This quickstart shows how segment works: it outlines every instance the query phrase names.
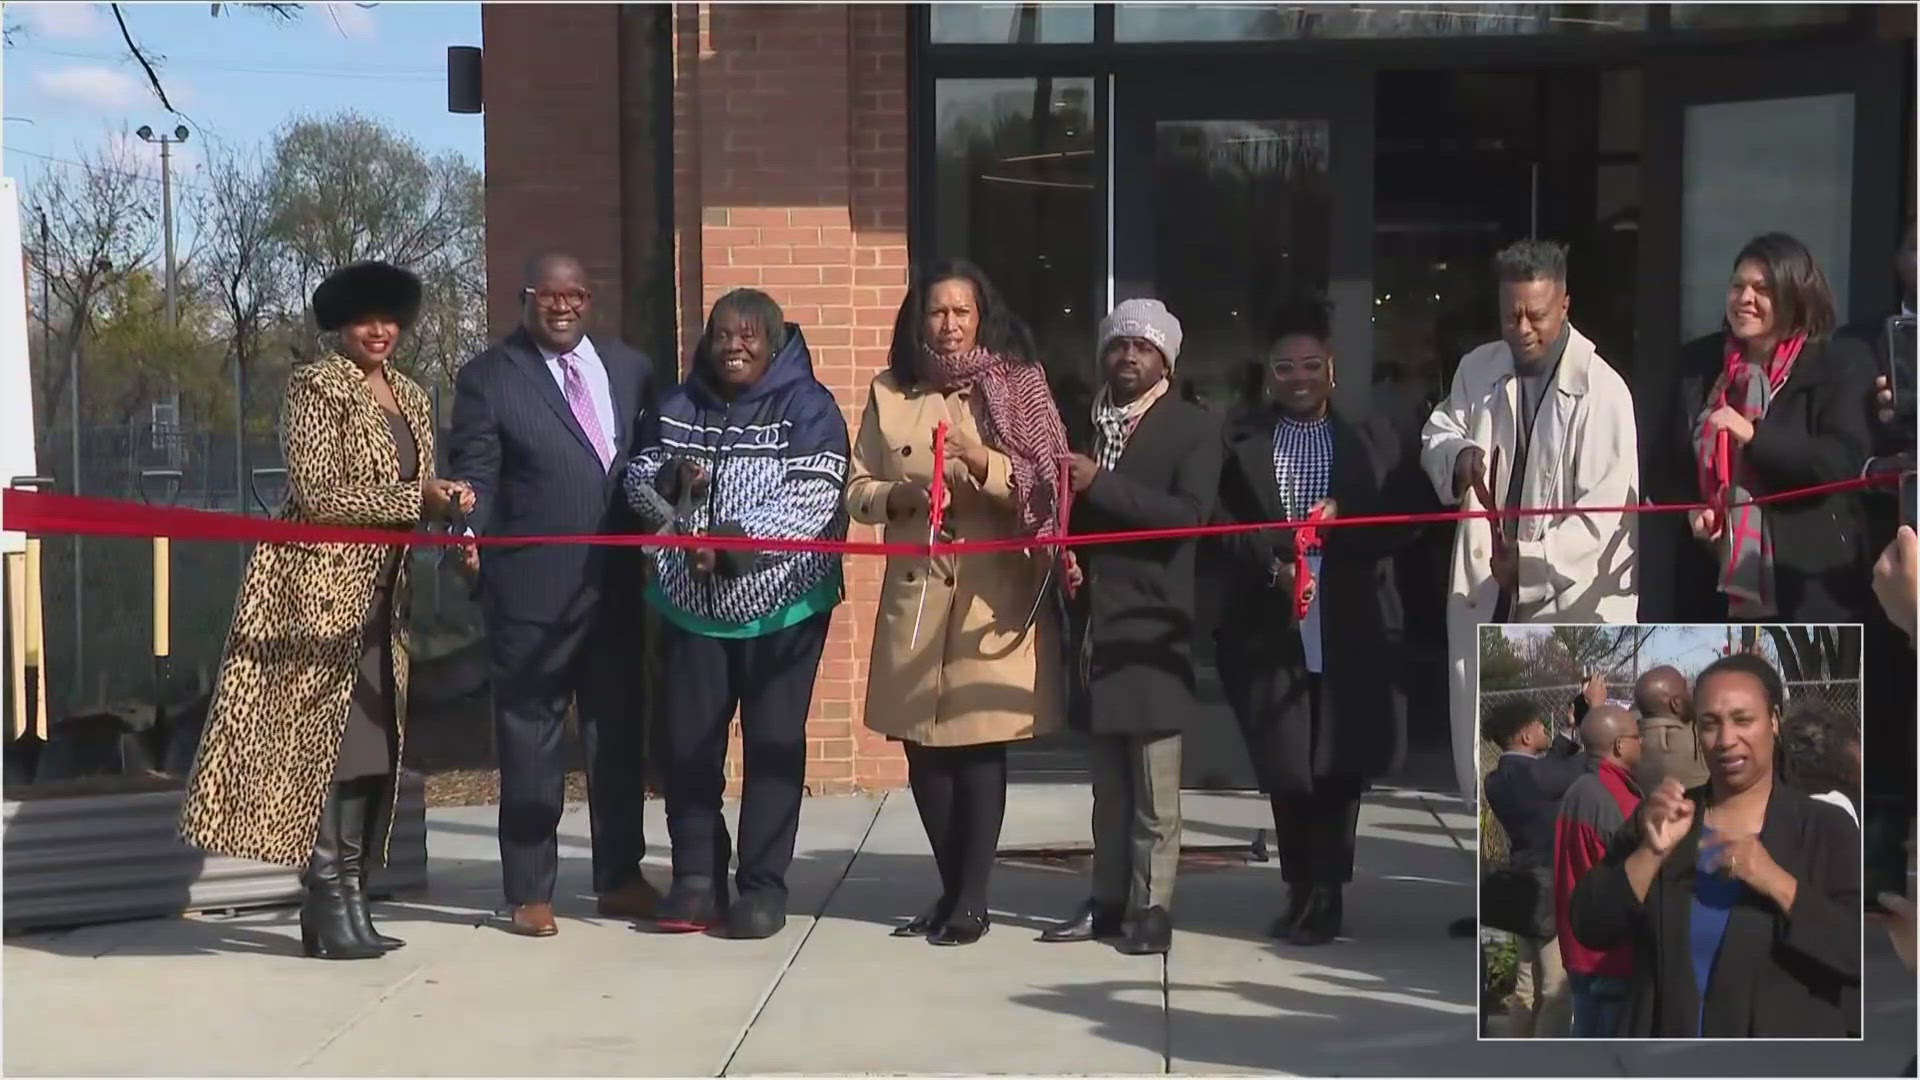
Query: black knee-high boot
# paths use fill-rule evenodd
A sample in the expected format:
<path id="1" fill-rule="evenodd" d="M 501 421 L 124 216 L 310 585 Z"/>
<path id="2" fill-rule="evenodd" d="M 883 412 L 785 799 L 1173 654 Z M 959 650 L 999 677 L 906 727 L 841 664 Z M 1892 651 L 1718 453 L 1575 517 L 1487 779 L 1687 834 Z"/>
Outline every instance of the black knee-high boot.
<path id="1" fill-rule="evenodd" d="M 300 913 L 302 946 L 305 956 L 324 959 L 369 959 L 384 955 L 385 949 L 360 939 L 347 898 L 343 870 L 343 801 L 340 785 L 334 785 L 330 790 L 319 819 L 315 845 L 302 880 L 306 890 Z"/>
<path id="2" fill-rule="evenodd" d="M 381 796 L 383 785 L 380 777 L 364 777 L 337 786 L 337 796 L 341 804 L 341 871 L 342 889 L 358 941 L 389 951 L 404 946 L 404 940 L 378 933 L 372 922 L 366 891 L 367 869 L 378 846 L 378 839 L 370 834 L 378 816 L 374 811 L 375 800 Z"/>

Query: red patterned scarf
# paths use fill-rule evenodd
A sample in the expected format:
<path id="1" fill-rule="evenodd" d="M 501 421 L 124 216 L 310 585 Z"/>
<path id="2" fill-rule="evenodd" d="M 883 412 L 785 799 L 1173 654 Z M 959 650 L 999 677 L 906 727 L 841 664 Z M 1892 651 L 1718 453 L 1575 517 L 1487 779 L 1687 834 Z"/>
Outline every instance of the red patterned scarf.
<path id="1" fill-rule="evenodd" d="M 1807 338 L 1803 332 L 1779 343 L 1764 366 L 1747 361 L 1741 343 L 1729 336 L 1724 353 L 1724 368 L 1696 423 L 1695 445 L 1702 497 L 1715 506 L 1721 522 L 1716 544 L 1721 565 L 1720 590 L 1728 596 L 1730 614 L 1736 617 L 1767 617 L 1775 614 L 1774 557 L 1771 533 L 1761 507 L 1749 504 L 1728 509 L 1734 503 L 1747 503 L 1755 495 L 1747 478 L 1743 452 L 1726 433 L 1712 430 L 1705 421 L 1716 409 L 1729 405 L 1756 426 L 1764 419 L 1772 399 L 1790 377 Z"/>
<path id="2" fill-rule="evenodd" d="M 1065 431 L 1041 368 L 1037 363 L 1017 362 L 978 348 L 966 353 L 941 355 L 926 347 L 921 355 L 921 375 L 927 384 L 945 393 L 976 386 L 984 399 L 988 430 L 982 434 L 988 444 L 1011 458 L 1011 490 L 1019 509 L 1022 532 L 1043 539 L 1062 534 L 1071 493 L 1062 489 L 1059 482 L 1062 466 L 1070 457 Z"/>

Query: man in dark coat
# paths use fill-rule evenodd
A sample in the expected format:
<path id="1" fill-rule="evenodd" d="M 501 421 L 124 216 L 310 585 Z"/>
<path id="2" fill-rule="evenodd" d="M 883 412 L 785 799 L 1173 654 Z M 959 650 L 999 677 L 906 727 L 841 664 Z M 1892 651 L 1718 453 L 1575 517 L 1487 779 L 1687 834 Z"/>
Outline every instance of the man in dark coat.
<path id="1" fill-rule="evenodd" d="M 496 745 L 501 775 L 499 836 L 510 931 L 540 938 L 556 932 L 551 903 L 558 871 L 557 826 L 563 811 L 567 764 L 562 733 L 568 706 L 575 705 L 588 771 L 593 886 L 601 915 L 637 919 L 651 917 L 659 895 L 643 876 L 645 768 L 642 596 L 644 569 L 638 548 L 562 545 L 468 549 L 465 568 L 478 575 L 482 612 L 489 643 Z M 464 365 L 457 378 L 448 472 L 472 485 L 477 500 L 468 525 L 479 536 L 588 534 L 641 531 L 620 494 L 620 479 L 651 396 L 651 362 L 610 336 L 590 338 L 585 333 L 592 297 L 581 263 L 568 255 L 546 255 L 528 264 L 520 328 Z"/>
<path id="2" fill-rule="evenodd" d="M 1271 800 L 1289 905 L 1270 933 L 1299 945 L 1324 944 L 1340 933 L 1343 885 L 1351 880 L 1360 797 L 1370 781 L 1398 768 L 1405 751 L 1405 703 L 1396 685 L 1404 622 L 1390 562 L 1397 547 L 1415 535 L 1404 527 L 1328 528 L 1320 551 L 1296 561 L 1298 534 L 1290 530 L 1234 534 L 1222 542 L 1229 581 L 1217 642 L 1219 670 L 1228 701 L 1244 734 L 1258 781 Z M 1418 501 L 1419 477 L 1386 424 L 1354 425 L 1331 409 L 1334 367 L 1325 308 L 1313 303 L 1284 313 L 1273 328 L 1269 362 L 1275 389 L 1273 406 L 1236 422 L 1227 432 L 1217 518 L 1229 522 L 1300 521 L 1317 508 L 1328 518 L 1399 512 Z M 1306 618 L 1296 613 L 1296 579 L 1305 564 Z"/>
<path id="3" fill-rule="evenodd" d="M 1181 723 L 1194 708 L 1195 673 L 1190 645 L 1194 626 L 1196 540 L 1186 539 L 1078 548 L 1070 574 L 1081 579 L 1072 610 L 1074 724 L 1091 734 L 1094 864 L 1091 899 L 1071 917 L 1041 935 L 1048 942 L 1121 937 L 1120 950 L 1135 954 L 1166 953 L 1172 941 L 1171 901 L 1180 852 Z M 1075 500 L 1070 530 L 1077 534 L 1200 526 L 1209 517 L 1218 483 L 1221 452 L 1217 426 L 1205 410 L 1168 392 L 1182 337 L 1180 323 L 1158 300 L 1124 301 L 1101 324 L 1099 356 L 1107 378 L 1092 407 L 1091 456 L 1076 453 L 1071 466 Z"/>

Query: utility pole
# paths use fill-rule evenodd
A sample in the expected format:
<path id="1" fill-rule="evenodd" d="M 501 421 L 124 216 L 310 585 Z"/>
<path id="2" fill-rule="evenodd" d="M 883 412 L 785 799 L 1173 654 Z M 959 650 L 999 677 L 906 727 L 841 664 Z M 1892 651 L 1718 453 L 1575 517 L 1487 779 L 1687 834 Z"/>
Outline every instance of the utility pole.
<path id="1" fill-rule="evenodd" d="M 177 318 L 175 244 L 172 214 L 170 171 L 170 151 L 172 145 L 186 142 L 190 133 L 184 125 L 177 126 L 171 136 L 163 134 L 156 137 L 151 127 L 142 125 L 135 133 L 146 142 L 158 142 L 161 149 L 163 211 L 163 227 L 165 254 L 165 299 L 167 324 L 170 330 L 178 327 Z"/>

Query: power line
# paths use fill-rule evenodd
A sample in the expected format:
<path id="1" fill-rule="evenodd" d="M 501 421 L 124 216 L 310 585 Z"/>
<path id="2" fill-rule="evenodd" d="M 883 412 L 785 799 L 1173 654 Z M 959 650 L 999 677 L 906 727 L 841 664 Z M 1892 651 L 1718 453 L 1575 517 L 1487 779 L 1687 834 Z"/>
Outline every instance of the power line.
<path id="1" fill-rule="evenodd" d="M 378 81 L 432 82 L 444 79 L 444 72 L 422 68 L 385 68 L 335 69 L 276 67 L 271 68 L 224 65 L 175 58 L 174 62 L 192 69 L 221 72 L 318 78 L 364 79 Z M 124 63 L 125 58 L 112 55 L 42 48 L 35 46 L 15 46 L 11 51 L 32 52 L 50 56 Z"/>
<path id="2" fill-rule="evenodd" d="M 10 146 L 5 148 L 6 154 L 20 154 L 52 163 L 74 168 L 79 168 L 127 177 L 157 184 L 162 182 L 160 178 L 132 171 L 99 164 L 72 160 Z M 175 179 L 173 185 L 212 195 L 212 190 L 201 185 Z"/>

